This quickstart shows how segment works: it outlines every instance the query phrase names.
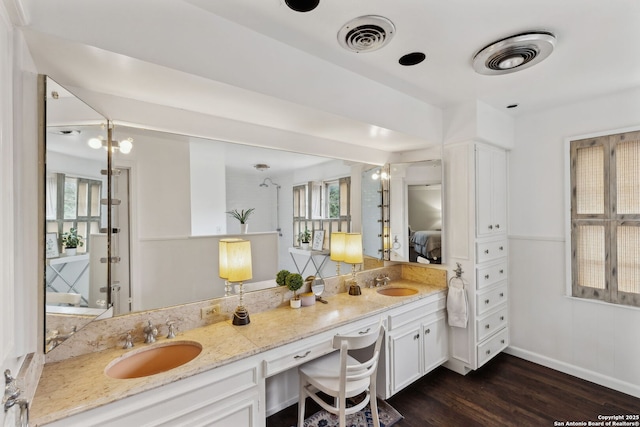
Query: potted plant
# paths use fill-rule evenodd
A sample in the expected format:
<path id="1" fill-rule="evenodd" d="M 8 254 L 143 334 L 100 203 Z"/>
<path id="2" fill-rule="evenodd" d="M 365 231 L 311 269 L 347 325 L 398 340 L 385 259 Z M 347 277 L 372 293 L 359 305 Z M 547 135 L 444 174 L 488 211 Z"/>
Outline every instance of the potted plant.
<path id="1" fill-rule="evenodd" d="M 291 273 L 287 270 L 282 269 L 278 272 L 276 276 L 276 283 L 280 286 L 286 286 L 286 279 Z"/>
<path id="2" fill-rule="evenodd" d="M 293 308 L 300 308 L 301 304 L 301 301 L 297 295 L 297 291 L 302 287 L 303 283 L 303 279 L 301 275 L 297 273 L 293 273 L 286 276 L 286 285 L 293 293 L 293 297 L 290 301 L 290 306 Z"/>
<path id="3" fill-rule="evenodd" d="M 249 208 L 245 210 L 243 209 L 239 211 L 236 209 L 225 212 L 240 222 L 241 234 L 246 234 L 248 226 L 247 222 L 250 216 L 256 208 Z"/>
<path id="4" fill-rule="evenodd" d="M 65 249 L 65 253 L 68 255 L 75 255 L 78 247 L 82 247 L 84 244 L 83 240 L 83 236 L 77 234 L 77 228 L 71 228 L 68 232 L 64 233 L 62 237 L 62 244 Z"/>
<path id="5" fill-rule="evenodd" d="M 311 232 L 305 227 L 304 231 L 299 233 L 298 238 L 303 249 L 308 249 L 310 241 L 311 241 Z"/>

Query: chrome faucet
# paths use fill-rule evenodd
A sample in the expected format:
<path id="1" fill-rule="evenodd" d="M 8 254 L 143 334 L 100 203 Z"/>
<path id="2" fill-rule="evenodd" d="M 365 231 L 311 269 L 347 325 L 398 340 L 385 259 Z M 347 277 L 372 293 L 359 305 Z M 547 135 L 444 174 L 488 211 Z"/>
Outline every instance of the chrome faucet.
<path id="1" fill-rule="evenodd" d="M 143 330 L 145 338 L 144 342 L 147 343 L 154 343 L 158 334 L 158 330 L 156 326 L 155 327 L 149 319 L 147 327 L 146 325 Z"/>
<path id="2" fill-rule="evenodd" d="M 389 278 L 388 274 L 383 274 L 385 275 L 380 274 L 382 275 L 378 275 L 374 280 L 376 288 L 377 287 L 381 286 L 386 285 L 390 282 L 391 279 Z"/>
<path id="3" fill-rule="evenodd" d="M 124 337 L 124 342 L 123 349 L 129 349 L 134 347 L 132 333 L 131 335 L 131 331 L 127 331 L 126 335 Z"/>
<path id="4" fill-rule="evenodd" d="M 166 324 L 168 328 L 168 333 L 166 338 L 171 339 L 176 337 L 175 324 L 176 323 L 175 321 L 171 321 L 168 319 L 167 318 Z"/>

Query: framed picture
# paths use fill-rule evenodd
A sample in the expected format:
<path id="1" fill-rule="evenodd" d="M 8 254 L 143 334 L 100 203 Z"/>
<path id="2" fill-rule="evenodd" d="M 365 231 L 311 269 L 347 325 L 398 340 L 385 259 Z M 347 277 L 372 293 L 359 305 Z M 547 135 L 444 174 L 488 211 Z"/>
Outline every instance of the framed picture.
<path id="1" fill-rule="evenodd" d="M 313 239 L 312 250 L 316 250 L 319 251 L 323 250 L 324 239 L 324 235 L 325 231 L 323 230 L 314 230 L 313 237 Z"/>
<path id="2" fill-rule="evenodd" d="M 59 257 L 59 253 L 58 240 L 57 233 L 46 233 L 45 242 L 45 251 L 47 259 L 51 258 L 55 258 Z"/>

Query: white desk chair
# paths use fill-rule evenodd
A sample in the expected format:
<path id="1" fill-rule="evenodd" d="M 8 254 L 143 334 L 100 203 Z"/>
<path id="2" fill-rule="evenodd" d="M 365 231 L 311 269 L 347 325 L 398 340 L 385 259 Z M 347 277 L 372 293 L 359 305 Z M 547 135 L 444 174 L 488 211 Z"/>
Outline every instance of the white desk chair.
<path id="1" fill-rule="evenodd" d="M 369 333 L 361 335 L 336 335 L 333 339 L 333 347 L 340 350 L 309 362 L 299 367 L 300 386 L 299 395 L 299 407 L 298 426 L 302 427 L 304 422 L 306 396 L 310 397 L 326 410 L 339 416 L 340 427 L 344 427 L 346 423 L 346 415 L 358 412 L 370 402 L 372 416 L 376 427 L 380 427 L 376 396 L 376 375 L 380 350 L 385 331 L 384 323 L 381 321 L 378 328 Z M 370 359 L 362 363 L 346 353 L 348 350 L 363 349 L 371 346 L 375 343 L 373 354 Z M 346 399 L 359 395 L 366 391 L 366 395 L 363 401 L 352 407 L 346 408 Z M 316 394 L 320 391 L 334 398 L 334 405 L 328 404 Z"/>

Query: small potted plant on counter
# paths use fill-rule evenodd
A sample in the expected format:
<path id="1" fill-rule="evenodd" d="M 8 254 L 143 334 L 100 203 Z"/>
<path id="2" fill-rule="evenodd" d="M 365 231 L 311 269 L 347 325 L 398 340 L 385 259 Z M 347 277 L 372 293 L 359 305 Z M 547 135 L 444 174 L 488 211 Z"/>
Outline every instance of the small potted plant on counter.
<path id="1" fill-rule="evenodd" d="M 298 238 L 300 242 L 302 249 L 307 249 L 309 248 L 309 244 L 311 240 L 311 232 L 305 227 L 304 231 L 299 233 Z"/>
<path id="2" fill-rule="evenodd" d="M 303 283 L 303 279 L 301 275 L 297 273 L 293 273 L 286 276 L 286 285 L 293 293 L 293 297 L 290 301 L 291 308 L 301 308 L 301 301 L 297 295 L 297 291 L 302 287 Z"/>
<path id="3" fill-rule="evenodd" d="M 64 233 L 62 237 L 62 244 L 65 249 L 65 253 L 70 256 L 76 255 L 77 248 L 83 246 L 84 244 L 83 240 L 83 236 L 77 234 L 77 228 L 71 228 L 68 232 Z"/>
<path id="4" fill-rule="evenodd" d="M 286 279 L 291 273 L 287 270 L 282 269 L 278 272 L 276 276 L 276 283 L 280 286 L 286 286 Z"/>
<path id="5" fill-rule="evenodd" d="M 236 209 L 225 212 L 240 222 L 240 230 L 241 234 L 247 234 L 248 226 L 247 222 L 250 216 L 256 208 L 249 208 L 245 210 L 243 209 L 239 211 Z"/>

